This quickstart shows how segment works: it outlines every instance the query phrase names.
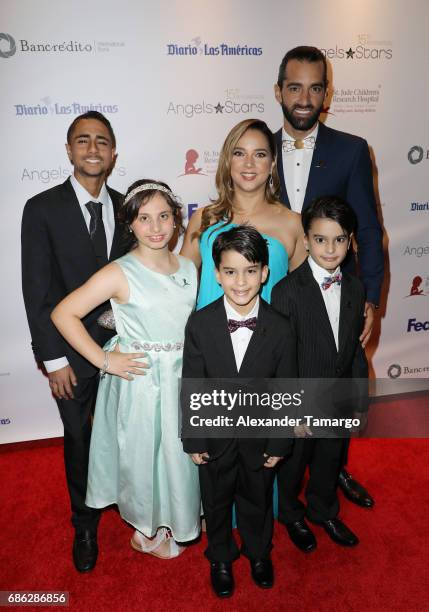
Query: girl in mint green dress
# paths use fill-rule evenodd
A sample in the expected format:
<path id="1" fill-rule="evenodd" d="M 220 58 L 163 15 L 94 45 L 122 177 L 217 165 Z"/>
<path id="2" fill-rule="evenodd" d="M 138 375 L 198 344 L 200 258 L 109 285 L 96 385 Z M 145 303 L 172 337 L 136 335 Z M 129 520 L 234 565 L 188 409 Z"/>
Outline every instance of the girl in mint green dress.
<path id="1" fill-rule="evenodd" d="M 144 180 L 133 184 L 129 189 L 120 213 L 121 220 L 127 222 L 137 246 L 126 255 L 105 267 L 61 304 L 57 325 L 68 341 L 90 361 L 104 372 L 100 380 L 91 440 L 86 504 L 97 509 L 116 503 L 122 517 L 136 529 L 131 541 L 132 548 L 163 558 L 172 558 L 184 550 L 177 542 L 190 542 L 200 534 L 200 498 L 197 468 L 183 451 L 178 426 L 179 404 L 179 380 L 181 376 L 184 330 L 188 316 L 194 308 L 197 289 L 197 273 L 193 261 L 173 254 L 167 249 L 178 220 L 178 206 L 166 184 Z M 74 329 L 71 318 L 85 316 L 84 310 L 108 299 L 112 302 L 117 334 L 101 350 L 81 328 Z"/>

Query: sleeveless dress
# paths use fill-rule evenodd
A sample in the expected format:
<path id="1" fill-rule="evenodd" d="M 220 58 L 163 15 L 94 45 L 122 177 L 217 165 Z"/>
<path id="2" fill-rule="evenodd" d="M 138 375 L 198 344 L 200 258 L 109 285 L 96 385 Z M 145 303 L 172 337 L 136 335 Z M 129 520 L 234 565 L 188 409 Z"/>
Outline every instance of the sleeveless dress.
<path id="1" fill-rule="evenodd" d="M 200 238 L 200 251 L 202 262 L 200 285 L 197 301 L 197 311 L 214 301 L 223 295 L 222 287 L 218 283 L 215 276 L 215 268 L 212 256 L 212 250 L 213 242 L 219 234 L 237 226 L 237 224 L 230 223 L 226 224 L 222 220 L 217 223 L 212 225 L 203 232 Z M 288 266 L 288 255 L 286 249 L 280 241 L 273 237 L 262 234 L 267 241 L 269 254 L 269 275 L 265 283 L 262 288 L 261 295 L 269 304 L 270 301 L 272 288 L 287 274 Z"/>
<path id="2" fill-rule="evenodd" d="M 131 382 L 108 373 L 100 382 L 98 392 L 91 441 L 86 504 L 91 507 L 100 508 L 116 503 L 122 517 L 147 537 L 153 537 L 160 526 L 169 527 L 175 540 L 181 542 L 193 540 L 200 534 L 200 499 L 198 469 L 184 452 L 179 434 L 179 393 L 178 384 L 181 376 L 184 330 L 187 319 L 194 307 L 197 288 L 197 273 L 193 263 L 179 255 L 179 270 L 170 276 L 150 270 L 130 253 L 115 261 L 127 277 L 130 293 L 127 304 L 111 303 L 115 318 L 117 333 L 105 346 L 104 350 L 112 351 L 118 343 L 121 352 L 145 352 L 150 366 L 145 376 L 136 376 Z"/>
<path id="3" fill-rule="evenodd" d="M 202 261 L 202 265 L 199 292 L 197 300 L 197 311 L 214 301 L 223 295 L 222 287 L 218 284 L 215 275 L 215 268 L 212 256 L 212 245 L 218 234 L 237 226 L 237 224 L 229 223 L 225 225 L 225 221 L 220 221 L 206 229 L 202 234 L 200 238 L 200 252 Z M 262 234 L 267 241 L 269 254 L 269 275 L 265 283 L 262 288 L 261 297 L 270 303 L 272 288 L 283 278 L 287 275 L 288 269 L 288 254 L 282 243 L 274 237 Z M 273 503 L 274 517 L 277 518 L 278 514 L 278 497 L 277 478 L 274 483 L 273 496 Z M 233 515 L 233 526 L 236 527 L 235 509 Z"/>

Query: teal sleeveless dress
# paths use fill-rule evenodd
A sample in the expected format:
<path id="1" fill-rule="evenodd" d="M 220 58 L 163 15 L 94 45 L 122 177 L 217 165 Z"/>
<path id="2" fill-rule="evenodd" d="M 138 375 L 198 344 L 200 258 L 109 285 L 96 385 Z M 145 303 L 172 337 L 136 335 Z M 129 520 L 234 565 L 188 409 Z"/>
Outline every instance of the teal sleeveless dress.
<path id="1" fill-rule="evenodd" d="M 200 238 L 200 251 L 202 262 L 200 285 L 197 301 L 197 310 L 202 308 L 222 296 L 223 292 L 222 288 L 218 283 L 215 276 L 215 268 L 212 256 L 212 250 L 213 242 L 219 234 L 237 226 L 237 224 L 230 223 L 225 224 L 224 220 L 212 225 L 203 232 Z M 270 302 L 272 288 L 286 275 L 288 270 L 288 255 L 286 249 L 280 241 L 273 237 L 262 234 L 268 243 L 269 259 L 269 275 L 265 283 L 262 288 L 261 295 L 269 304 Z"/>
<path id="2" fill-rule="evenodd" d="M 178 427 L 178 384 L 181 376 L 184 333 L 186 322 L 194 307 L 197 288 L 197 273 L 193 262 L 179 256 L 179 271 L 169 276 L 150 270 L 130 253 L 116 261 L 127 278 L 130 290 L 129 301 L 125 304 L 111 303 L 115 318 L 117 335 L 105 345 L 104 350 L 112 351 L 117 344 L 122 352 L 145 352 L 150 366 L 145 376 L 137 376 L 130 381 L 108 374 L 100 381 L 91 440 L 86 504 L 91 507 L 100 508 L 116 503 L 122 517 L 147 537 L 153 537 L 160 526 L 170 527 L 175 541 L 183 542 L 195 539 L 200 532 L 200 499 L 198 469 L 183 450 Z"/>

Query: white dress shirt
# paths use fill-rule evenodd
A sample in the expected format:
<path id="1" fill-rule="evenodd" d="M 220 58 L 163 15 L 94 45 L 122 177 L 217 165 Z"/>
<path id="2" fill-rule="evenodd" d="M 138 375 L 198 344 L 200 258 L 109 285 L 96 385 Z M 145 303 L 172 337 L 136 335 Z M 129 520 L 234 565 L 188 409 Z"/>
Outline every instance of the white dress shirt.
<path id="1" fill-rule="evenodd" d="M 241 327 L 230 334 L 237 368 L 237 371 L 239 371 L 249 343 L 253 333 L 253 331 L 246 327 Z M 238 314 L 229 303 L 225 295 L 224 296 L 224 302 L 227 318 L 239 321 L 243 321 L 258 316 L 259 308 L 259 296 L 258 296 L 254 306 L 251 311 L 245 315 Z"/>
<path id="2" fill-rule="evenodd" d="M 97 198 L 91 195 L 79 182 L 73 174 L 69 179 L 74 190 L 89 232 L 90 222 L 91 219 L 90 214 L 85 205 L 91 201 L 103 203 L 102 212 L 103 223 L 105 230 L 107 245 L 107 252 L 110 254 L 115 227 L 114 208 L 110 196 L 104 183 Z M 53 372 L 67 366 L 69 362 L 65 356 L 53 360 L 43 361 L 47 372 Z"/>
<path id="3" fill-rule="evenodd" d="M 314 277 L 319 286 L 325 305 L 327 312 L 334 337 L 337 350 L 338 352 L 339 321 L 340 315 L 341 291 L 341 284 L 335 283 L 331 284 L 328 289 L 323 289 L 321 285 L 327 277 L 331 277 L 341 272 L 339 266 L 332 274 L 320 266 L 309 256 L 308 261 Z"/>
<path id="4" fill-rule="evenodd" d="M 306 191 L 312 160 L 314 148 L 308 148 L 296 149 L 291 145 L 291 150 L 287 152 L 282 151 L 282 158 L 285 183 L 291 209 L 296 212 L 301 213 Z M 286 140 L 294 143 L 296 139 L 289 135 L 283 127 L 282 132 L 282 141 Z M 310 137 L 316 139 L 318 132 L 318 121 L 313 131 L 304 139 L 304 143 Z"/>

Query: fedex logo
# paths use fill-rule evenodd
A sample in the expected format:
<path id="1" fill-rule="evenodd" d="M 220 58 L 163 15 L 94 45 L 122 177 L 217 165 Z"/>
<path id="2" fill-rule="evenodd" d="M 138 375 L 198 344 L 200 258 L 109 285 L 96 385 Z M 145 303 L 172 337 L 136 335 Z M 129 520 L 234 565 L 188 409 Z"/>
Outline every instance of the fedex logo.
<path id="1" fill-rule="evenodd" d="M 429 331 L 429 321 L 421 322 L 418 321 L 414 318 L 408 320 L 407 332 L 410 332 L 414 331 L 418 332 L 423 330 L 424 331 Z"/>

